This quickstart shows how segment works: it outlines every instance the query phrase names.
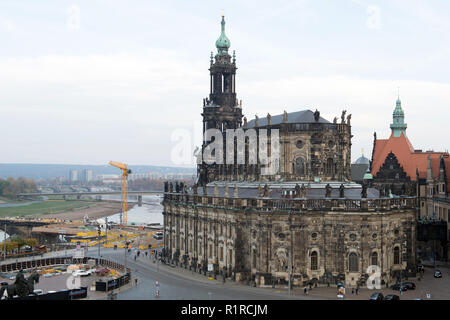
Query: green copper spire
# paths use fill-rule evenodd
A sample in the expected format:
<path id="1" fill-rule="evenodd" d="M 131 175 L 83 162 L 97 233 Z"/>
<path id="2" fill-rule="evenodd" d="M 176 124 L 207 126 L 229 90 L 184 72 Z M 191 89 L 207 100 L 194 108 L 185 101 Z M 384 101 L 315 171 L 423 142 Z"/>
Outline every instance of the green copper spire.
<path id="1" fill-rule="evenodd" d="M 401 103 L 399 96 L 398 97 L 395 109 L 393 113 L 393 123 L 389 126 L 392 130 L 392 134 L 396 137 L 400 137 L 400 136 L 402 132 L 406 135 L 406 131 L 407 125 L 404 121 L 404 111 L 402 110 Z"/>
<path id="2" fill-rule="evenodd" d="M 222 15 L 221 28 L 221 34 L 219 38 L 217 39 L 216 43 L 216 47 L 218 50 L 218 55 L 220 56 L 228 54 L 228 49 L 230 46 L 230 41 L 228 38 L 225 34 L 225 24 L 224 15 Z"/>

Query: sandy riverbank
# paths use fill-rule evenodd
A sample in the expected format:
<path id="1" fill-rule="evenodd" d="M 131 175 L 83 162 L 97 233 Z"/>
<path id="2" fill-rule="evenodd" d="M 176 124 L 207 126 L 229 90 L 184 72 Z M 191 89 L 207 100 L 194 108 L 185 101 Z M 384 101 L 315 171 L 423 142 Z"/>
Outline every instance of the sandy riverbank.
<path id="1" fill-rule="evenodd" d="M 64 212 L 51 214 L 39 215 L 39 217 L 48 218 L 54 218 L 70 220 L 82 220 L 86 214 L 92 219 L 96 219 L 116 214 L 120 212 L 120 202 L 100 202 L 87 208 L 83 208 L 75 209 L 71 211 Z"/>

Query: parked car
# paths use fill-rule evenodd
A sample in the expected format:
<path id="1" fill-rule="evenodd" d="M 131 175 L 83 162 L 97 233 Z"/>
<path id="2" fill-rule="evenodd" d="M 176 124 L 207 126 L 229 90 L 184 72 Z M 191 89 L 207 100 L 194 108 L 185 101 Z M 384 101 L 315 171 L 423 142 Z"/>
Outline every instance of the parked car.
<path id="1" fill-rule="evenodd" d="M 400 300 L 400 297 L 397 295 L 388 295 L 383 299 L 386 300 Z"/>
<path id="2" fill-rule="evenodd" d="M 442 274 L 440 270 L 435 270 L 434 273 L 434 277 L 437 278 L 442 278 Z"/>
<path id="3" fill-rule="evenodd" d="M 415 290 L 416 286 L 415 283 L 411 282 L 404 282 L 402 283 L 408 287 L 408 290 Z"/>
<path id="4" fill-rule="evenodd" d="M 155 234 L 153 237 L 158 240 L 162 240 L 163 239 L 163 235 Z"/>
<path id="5" fill-rule="evenodd" d="M 401 291 L 406 291 L 408 290 L 408 286 L 404 283 L 403 282 L 400 286 L 399 282 L 398 284 L 395 284 L 390 287 L 391 289 L 396 291 L 400 291 L 400 287 L 401 289 Z"/>
<path id="6" fill-rule="evenodd" d="M 383 294 L 381 293 L 375 293 L 371 295 L 369 299 L 370 300 L 383 300 L 384 298 Z"/>
<path id="7" fill-rule="evenodd" d="M 85 277 L 86 276 L 90 276 L 92 272 L 91 270 L 81 270 L 83 269 L 74 271 L 72 275 L 75 276 Z"/>
<path id="8" fill-rule="evenodd" d="M 2 281 L 1 283 L 0 281 L 0 285 L 3 286 L 7 286 L 10 284 L 8 282 Z"/>

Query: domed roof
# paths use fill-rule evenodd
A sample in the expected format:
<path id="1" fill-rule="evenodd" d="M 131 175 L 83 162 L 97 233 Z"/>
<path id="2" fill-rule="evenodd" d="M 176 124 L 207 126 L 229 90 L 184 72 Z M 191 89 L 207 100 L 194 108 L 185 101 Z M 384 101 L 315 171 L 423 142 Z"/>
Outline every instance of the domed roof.
<path id="1" fill-rule="evenodd" d="M 230 46 L 230 41 L 226 35 L 225 34 L 225 24 L 224 15 L 222 15 L 221 28 L 221 34 L 219 38 L 217 39 L 216 43 L 216 47 L 218 50 L 218 54 L 221 55 L 227 53 Z"/>
<path id="2" fill-rule="evenodd" d="M 358 158 L 355 162 L 355 164 L 365 164 L 369 165 L 370 164 L 370 160 L 362 155 L 362 156 Z"/>

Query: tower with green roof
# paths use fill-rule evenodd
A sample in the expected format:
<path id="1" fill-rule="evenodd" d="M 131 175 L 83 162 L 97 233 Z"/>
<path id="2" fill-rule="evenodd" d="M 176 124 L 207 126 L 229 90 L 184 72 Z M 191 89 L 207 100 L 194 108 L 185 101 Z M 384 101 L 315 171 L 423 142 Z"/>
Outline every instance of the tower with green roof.
<path id="1" fill-rule="evenodd" d="M 396 102 L 396 106 L 395 109 L 393 113 L 393 122 L 390 126 L 392 133 L 394 137 L 400 137 L 402 132 L 405 136 L 406 135 L 406 131 L 407 125 L 404 121 L 404 112 L 401 106 L 401 102 L 399 96 Z"/>

